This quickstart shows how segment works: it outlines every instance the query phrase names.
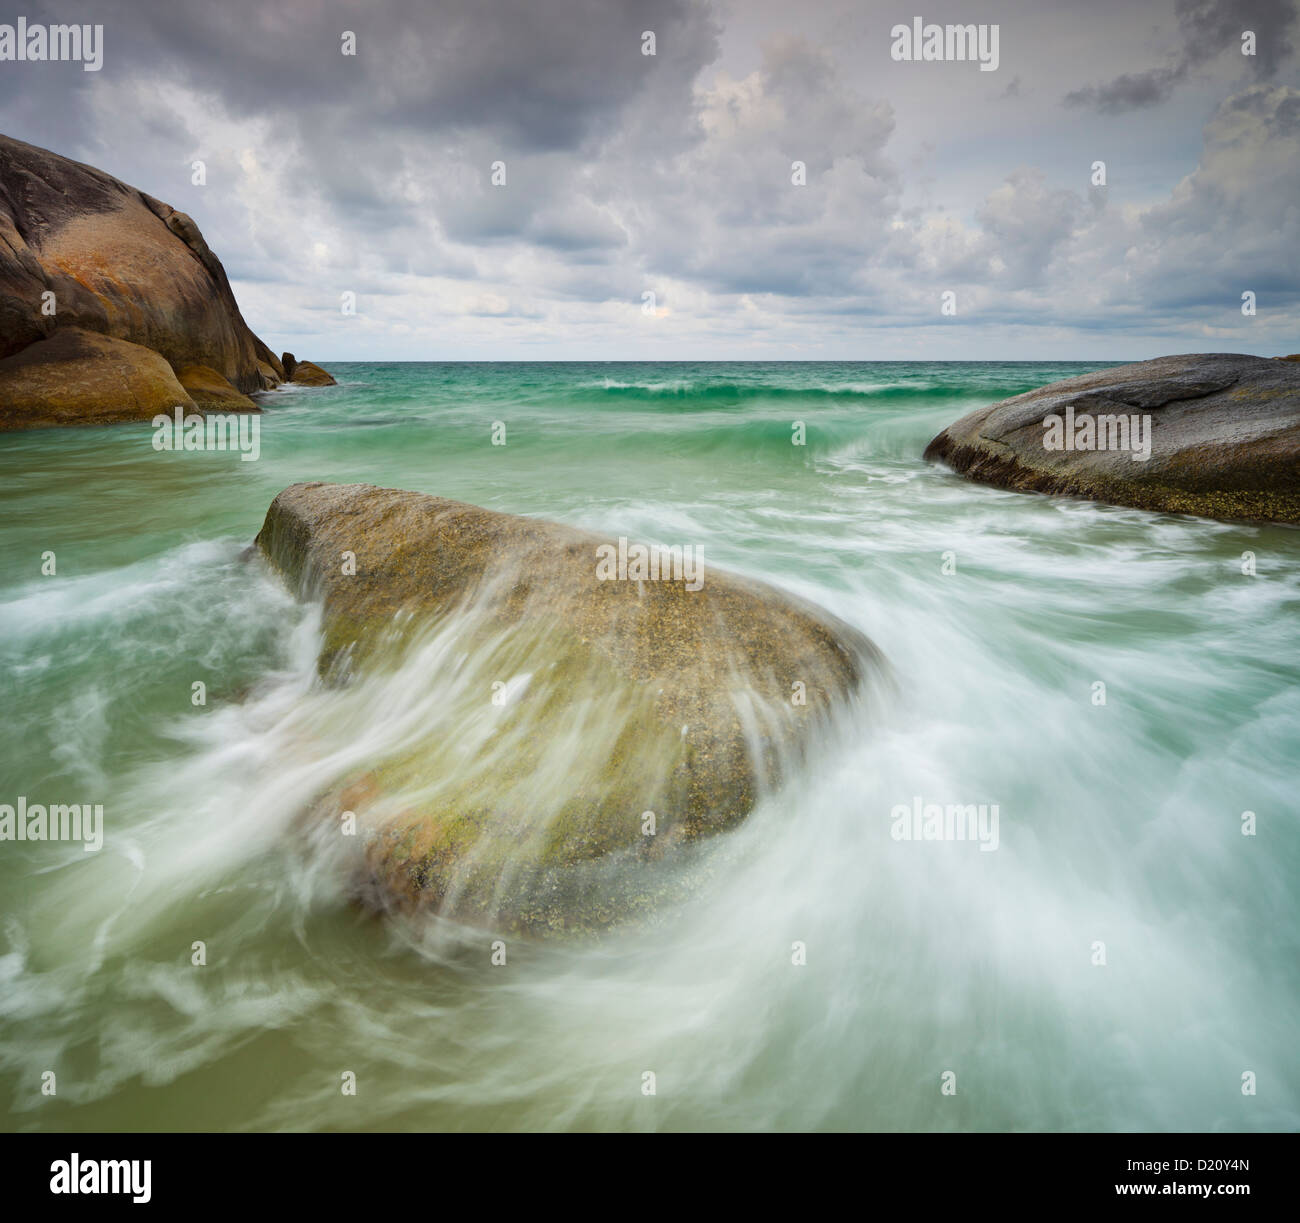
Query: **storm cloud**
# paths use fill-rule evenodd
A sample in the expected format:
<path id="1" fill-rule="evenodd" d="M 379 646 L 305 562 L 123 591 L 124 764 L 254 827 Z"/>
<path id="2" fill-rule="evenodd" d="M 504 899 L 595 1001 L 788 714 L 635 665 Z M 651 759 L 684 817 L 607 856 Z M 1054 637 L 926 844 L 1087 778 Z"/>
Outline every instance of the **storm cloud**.
<path id="1" fill-rule="evenodd" d="M 29 22 L 92 22 L 104 25 L 104 68 L 93 74 L 69 64 L 0 64 L 0 113 L 6 133 L 97 165 L 192 214 L 227 267 L 250 325 L 274 343 L 326 358 L 1129 355 L 1206 346 L 1293 351 L 1297 320 L 1294 0 L 1173 0 L 1137 11 L 1118 0 L 1053 13 L 1027 0 L 995 0 L 979 19 L 1001 24 L 1001 68 L 985 75 L 962 63 L 891 63 L 892 10 L 835 0 L 795 7 L 758 0 L 394 0 L 360 3 L 41 0 L 26 7 Z M 1261 296 L 1250 330 L 1234 305 L 1245 288 Z M 962 9 L 946 0 L 924 9 L 927 20 L 956 19 Z M 1257 31 L 1257 56 L 1240 55 L 1244 28 Z M 956 293 L 958 315 L 940 314 L 942 293 Z M 356 315 L 340 314 L 341 293 L 357 295 Z M 1107 164 L 1107 186 L 1092 183 L 1096 162 Z"/>
<path id="2" fill-rule="evenodd" d="M 1289 33 L 1298 16 L 1295 0 L 1177 0 L 1178 46 L 1168 54 L 1168 63 L 1139 72 L 1122 74 L 1105 83 L 1073 90 L 1065 96 L 1066 105 L 1092 107 L 1103 113 L 1120 113 L 1163 103 L 1193 70 L 1226 54 L 1235 54 L 1250 63 L 1260 78 L 1271 79 L 1295 50 Z M 1251 56 L 1243 53 L 1244 37 L 1248 32 L 1255 37 Z"/>

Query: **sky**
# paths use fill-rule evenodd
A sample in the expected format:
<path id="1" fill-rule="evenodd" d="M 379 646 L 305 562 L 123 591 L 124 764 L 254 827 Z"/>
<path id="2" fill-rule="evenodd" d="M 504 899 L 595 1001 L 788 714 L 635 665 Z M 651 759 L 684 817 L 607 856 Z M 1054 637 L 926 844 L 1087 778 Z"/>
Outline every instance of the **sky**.
<path id="1" fill-rule="evenodd" d="M 1300 351 L 1300 0 L 890 0 L 366 0 L 362 3 L 298 0 L 19 0 L 28 22 L 103 25 L 103 67 L 90 73 L 77 63 L 0 62 L 0 131 L 99 167 L 190 214 L 226 267 L 247 322 L 273 348 L 316 360 L 1136 360 L 1176 352 L 1227 351 L 1275 355 Z M 894 28 L 922 23 L 998 26 L 998 62 L 896 60 Z"/>

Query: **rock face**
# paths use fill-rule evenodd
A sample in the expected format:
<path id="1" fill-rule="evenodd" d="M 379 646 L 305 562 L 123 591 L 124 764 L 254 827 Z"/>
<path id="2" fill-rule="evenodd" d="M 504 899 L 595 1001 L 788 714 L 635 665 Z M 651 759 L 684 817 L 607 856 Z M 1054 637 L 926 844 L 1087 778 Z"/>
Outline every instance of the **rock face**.
<path id="1" fill-rule="evenodd" d="M 1287 361 L 1234 354 L 1174 356 L 1107 369 L 1058 382 L 972 412 L 940 433 L 926 448 L 925 457 L 942 461 L 972 479 L 1011 489 L 1080 496 L 1126 506 L 1233 520 L 1300 522 L 1300 365 Z M 1142 437 L 1149 441 L 1149 458 L 1135 458 L 1143 449 Z"/>
<path id="2" fill-rule="evenodd" d="M 278 375 L 275 368 L 263 361 L 258 361 L 258 369 L 262 379 L 262 390 L 274 390 L 284 382 L 283 378 Z"/>
<path id="3" fill-rule="evenodd" d="M 268 379 L 277 384 L 286 380 L 286 374 L 279 358 L 259 339 L 255 337 L 259 368 L 263 373 L 264 379 Z"/>
<path id="4" fill-rule="evenodd" d="M 533 932 L 593 929 L 653 908 L 695 883 L 660 860 L 686 863 L 709 835 L 735 825 L 826 729 L 836 704 L 850 700 L 884 667 L 873 645 L 842 621 L 758 582 L 709 570 L 696 591 L 691 580 L 600 580 L 598 547 L 617 544 L 569 526 L 503 514 L 436 497 L 368 485 L 294 484 L 276 497 L 256 541 L 262 553 L 300 594 L 323 599 L 322 673 L 348 691 L 400 674 L 421 691 L 436 689 L 436 703 L 321 793 L 319 806 L 331 815 L 354 811 L 371 833 L 362 874 L 379 903 L 424 907 L 469 923 Z M 384 708 L 395 699 L 386 691 L 373 699 Z"/>
<path id="5" fill-rule="evenodd" d="M 78 328 L 62 328 L 49 339 L 30 346 L 0 364 L 0 429 L 18 429 L 42 425 L 110 423 L 151 418 L 158 413 L 170 414 L 177 405 L 191 411 L 196 405 L 167 362 L 157 353 L 145 347 Z"/>
<path id="6" fill-rule="evenodd" d="M 319 366 L 311 362 L 305 361 L 295 362 L 294 371 L 291 377 L 292 383 L 313 386 L 323 386 L 336 385 L 336 380 L 327 372 Z"/>
<path id="7" fill-rule="evenodd" d="M 242 412 L 261 412 L 260 407 L 238 391 L 218 372 L 205 365 L 187 365 L 177 370 L 177 378 L 198 408 L 211 408 L 217 411 Z"/>
<path id="8" fill-rule="evenodd" d="M 240 397 L 269 388 L 259 361 L 274 373 L 280 363 L 244 323 L 222 266 L 189 216 L 97 169 L 0 135 L 0 419 L 6 429 L 136 419 L 154 414 L 156 394 L 142 390 L 146 382 L 158 387 L 155 364 L 134 353 L 135 348 L 155 353 L 173 373 L 204 366 Z M 127 349 L 59 338 L 66 332 L 91 333 L 132 346 Z M 61 383 L 57 364 L 67 351 L 76 355 Z M 252 403 L 223 395 L 223 407 L 252 410 Z M 173 396 L 161 410 L 194 406 L 192 399 Z M 138 366 L 124 384 L 125 369 L 134 361 Z M 35 347 L 56 344 L 37 355 Z"/>
<path id="9" fill-rule="evenodd" d="M 285 375 L 285 380 L 298 384 L 313 386 L 321 386 L 336 385 L 336 380 L 321 367 L 310 362 L 300 361 L 291 353 L 285 352 L 281 359 L 281 366 Z"/>

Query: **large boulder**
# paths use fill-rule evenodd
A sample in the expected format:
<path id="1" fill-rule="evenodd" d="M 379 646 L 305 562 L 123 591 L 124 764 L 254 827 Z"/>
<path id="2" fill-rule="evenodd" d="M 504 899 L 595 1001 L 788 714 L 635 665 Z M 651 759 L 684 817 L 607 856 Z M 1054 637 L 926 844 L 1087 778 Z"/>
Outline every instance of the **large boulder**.
<path id="1" fill-rule="evenodd" d="M 299 361 L 295 363 L 291 381 L 296 384 L 319 387 L 324 386 L 336 385 L 336 381 L 329 373 L 319 366 L 309 361 Z"/>
<path id="2" fill-rule="evenodd" d="M 286 381 L 287 375 L 279 357 L 274 354 L 264 342 L 255 337 L 255 348 L 259 366 L 264 373 L 268 370 L 277 382 Z"/>
<path id="3" fill-rule="evenodd" d="M 171 415 L 176 407 L 192 410 L 197 406 L 163 357 L 149 348 L 78 328 L 63 328 L 48 339 L 35 343 L 0 361 L 0 430 L 32 428 L 82 423 L 114 423 L 130 420 L 151 420 L 157 413 Z"/>
<path id="4" fill-rule="evenodd" d="M 11 138 L 0 135 L 0 362 L 69 329 L 95 333 L 158 353 L 174 372 L 199 365 L 211 370 L 241 396 L 264 390 L 269 379 L 259 363 L 284 377 L 278 358 L 246 327 L 224 269 L 189 216 L 99 170 Z M 66 387 L 51 381 L 55 399 L 27 398 L 25 414 L 8 405 L 3 415 L 8 428 L 135 419 L 140 413 L 138 396 L 106 411 L 103 389 L 70 370 Z M 43 350 L 37 362 L 46 368 L 57 348 Z"/>
<path id="5" fill-rule="evenodd" d="M 618 544 L 573 527 L 488 510 L 423 494 L 359 485 L 294 484 L 275 497 L 256 544 L 298 593 L 323 600 L 322 675 L 382 709 L 433 690 L 437 700 L 379 735 L 371 729 L 364 762 L 329 780 L 318 800 L 323 814 L 355 813 L 369 832 L 362 870 L 368 893 L 384 904 L 425 907 L 470 923 L 532 932 L 593 929 L 656 907 L 703 877 L 684 868 L 711 835 L 735 825 L 828 728 L 835 705 L 852 699 L 881 664 L 872 643 L 835 617 L 759 582 L 716 571 L 677 570 L 679 580 L 603 580 L 597 567 Z M 385 690 L 382 677 L 402 676 L 404 683 Z"/>
<path id="6" fill-rule="evenodd" d="M 1300 522 L 1300 364 L 1238 354 L 1203 354 L 1166 357 L 1077 376 L 976 410 L 941 432 L 926 448 L 925 458 L 940 460 L 968 478 L 1010 489 L 1079 496 L 1120 505 L 1233 520 Z"/>
<path id="7" fill-rule="evenodd" d="M 196 405 L 201 409 L 212 409 L 219 412 L 261 412 L 261 407 L 235 389 L 220 373 L 205 365 L 186 365 L 176 371 L 178 379 Z"/>
<path id="8" fill-rule="evenodd" d="M 263 361 L 259 361 L 258 367 L 262 380 L 262 390 L 273 390 L 277 388 L 283 383 L 284 379 L 277 373 L 275 368 Z"/>

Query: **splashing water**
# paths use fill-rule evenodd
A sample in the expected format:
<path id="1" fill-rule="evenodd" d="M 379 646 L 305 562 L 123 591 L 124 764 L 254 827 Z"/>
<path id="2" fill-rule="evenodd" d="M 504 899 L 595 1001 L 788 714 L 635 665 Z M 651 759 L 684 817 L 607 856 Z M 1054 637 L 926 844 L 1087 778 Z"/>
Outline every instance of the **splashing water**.
<path id="1" fill-rule="evenodd" d="M 931 435 L 974 407 L 1089 368 L 1063 364 L 335 365 L 339 388 L 267 397 L 261 455 L 152 452 L 147 425 L 6 436 L 0 447 L 0 673 L 8 732 L 0 749 L 0 803 L 103 803 L 106 845 L 0 842 L 0 1084 L 10 1129 L 850 1128 L 855 1129 L 1296 1129 L 1300 1081 L 1292 1051 L 1298 994 L 1295 769 L 1300 750 L 1300 534 L 1009 493 L 969 484 L 919 459 Z M 319 612 L 293 599 L 264 566 L 240 559 L 276 491 L 309 478 L 415 489 L 642 540 L 703 545 L 713 565 L 763 578 L 835 613 L 880 645 L 898 687 L 866 709 L 845 709 L 812 757 L 721 841 L 708 885 L 654 922 L 587 943 L 508 941 L 505 965 L 492 964 L 492 933 L 357 907 L 349 871 L 312 810 L 322 791 L 402 743 L 436 740 L 441 773 L 487 768 L 495 751 L 484 725 L 447 719 L 488 672 L 435 636 L 397 668 L 342 690 L 318 680 Z M 894 808 L 915 803 L 997 805 L 998 845 L 896 839 Z M 605 750 L 600 720 L 556 729 L 557 757 L 532 780 L 541 799 L 563 784 L 562 759 Z M 59 1093 L 42 1096 L 41 1073 L 53 1070 Z"/>

